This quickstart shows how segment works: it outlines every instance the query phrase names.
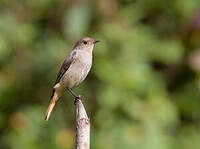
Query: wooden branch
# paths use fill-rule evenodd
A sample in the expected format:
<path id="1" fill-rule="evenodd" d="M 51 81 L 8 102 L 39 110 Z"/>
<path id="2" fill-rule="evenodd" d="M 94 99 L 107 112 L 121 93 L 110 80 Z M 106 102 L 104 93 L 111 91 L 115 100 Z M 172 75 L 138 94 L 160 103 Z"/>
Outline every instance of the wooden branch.
<path id="1" fill-rule="evenodd" d="M 76 149 L 89 149 L 90 147 L 90 121 L 88 117 L 85 109 L 83 105 L 80 97 L 75 99 L 76 111 Z"/>

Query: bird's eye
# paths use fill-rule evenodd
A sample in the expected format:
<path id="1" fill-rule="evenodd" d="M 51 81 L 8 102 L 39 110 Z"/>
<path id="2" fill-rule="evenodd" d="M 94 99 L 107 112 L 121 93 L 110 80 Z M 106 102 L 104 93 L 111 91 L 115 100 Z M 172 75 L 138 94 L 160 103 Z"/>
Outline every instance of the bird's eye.
<path id="1" fill-rule="evenodd" d="M 86 41 L 82 42 L 86 45 L 88 42 Z"/>

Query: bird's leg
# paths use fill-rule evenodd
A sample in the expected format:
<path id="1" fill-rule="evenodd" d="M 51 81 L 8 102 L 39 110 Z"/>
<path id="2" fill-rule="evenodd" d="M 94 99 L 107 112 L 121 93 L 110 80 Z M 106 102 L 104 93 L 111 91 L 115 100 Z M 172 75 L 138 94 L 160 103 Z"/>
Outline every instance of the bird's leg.
<path id="1" fill-rule="evenodd" d="M 76 99 L 82 99 L 80 95 L 76 95 L 72 90 L 73 89 L 68 88 L 68 90 L 75 98 Z"/>

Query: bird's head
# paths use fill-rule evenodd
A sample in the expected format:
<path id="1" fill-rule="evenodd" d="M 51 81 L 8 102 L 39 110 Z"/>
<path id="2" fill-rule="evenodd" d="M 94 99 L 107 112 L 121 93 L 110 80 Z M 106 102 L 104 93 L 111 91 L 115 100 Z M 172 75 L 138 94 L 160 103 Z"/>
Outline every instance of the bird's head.
<path id="1" fill-rule="evenodd" d="M 99 43 L 99 40 L 95 40 L 89 37 L 85 37 L 81 39 L 76 43 L 75 48 L 79 50 L 83 50 L 92 51 L 94 46 L 94 43 L 95 45 L 98 41 Z"/>

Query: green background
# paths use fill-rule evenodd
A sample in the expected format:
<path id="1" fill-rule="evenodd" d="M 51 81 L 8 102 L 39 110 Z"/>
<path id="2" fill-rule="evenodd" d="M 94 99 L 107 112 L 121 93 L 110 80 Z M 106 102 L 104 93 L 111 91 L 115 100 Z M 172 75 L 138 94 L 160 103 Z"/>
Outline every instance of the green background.
<path id="1" fill-rule="evenodd" d="M 84 103 L 91 121 L 91 149 L 200 149 L 200 35 L 200 0 L 67 0 L 0 0 L 0 149 L 70 149 L 75 148 L 75 114 L 73 97 L 67 92 L 57 104 L 48 122 L 44 121 L 45 112 L 49 103 L 52 88 L 61 64 L 72 48 L 77 40 L 85 36 L 89 36 L 102 41 L 95 46 L 93 53 L 94 57 L 92 69 L 85 81 L 74 91 L 84 97 Z"/>

